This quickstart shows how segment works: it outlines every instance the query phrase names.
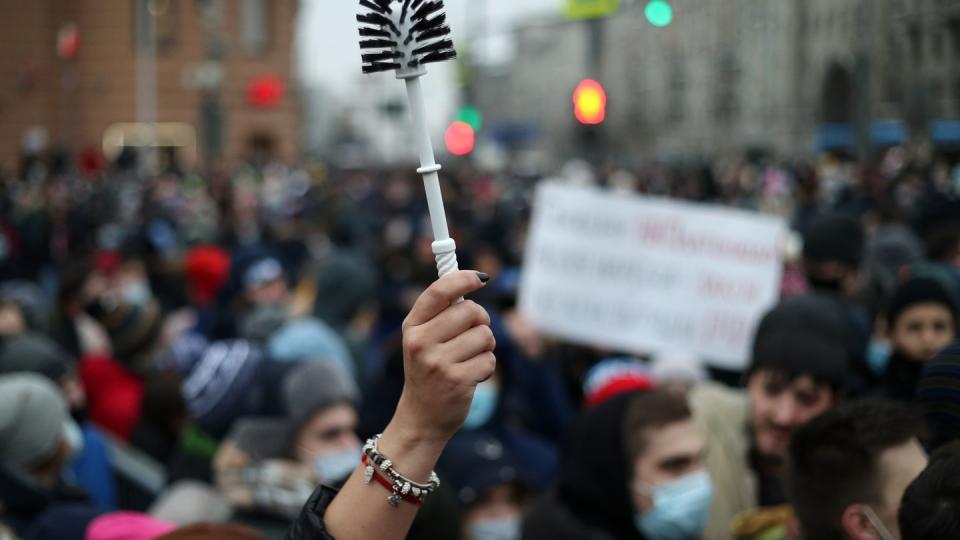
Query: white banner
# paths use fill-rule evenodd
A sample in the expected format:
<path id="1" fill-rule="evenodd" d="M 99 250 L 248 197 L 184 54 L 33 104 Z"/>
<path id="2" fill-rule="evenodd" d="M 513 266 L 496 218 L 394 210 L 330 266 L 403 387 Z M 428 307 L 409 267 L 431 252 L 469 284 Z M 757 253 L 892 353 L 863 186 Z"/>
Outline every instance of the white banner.
<path id="1" fill-rule="evenodd" d="M 717 367 L 739 370 L 745 368 L 755 327 L 761 315 L 777 301 L 782 271 L 782 256 L 787 230 L 782 220 L 755 213 L 657 198 L 632 196 L 588 188 L 544 182 L 537 191 L 519 292 L 521 309 L 541 331 L 575 342 L 644 354 L 664 349 L 692 351 Z"/>

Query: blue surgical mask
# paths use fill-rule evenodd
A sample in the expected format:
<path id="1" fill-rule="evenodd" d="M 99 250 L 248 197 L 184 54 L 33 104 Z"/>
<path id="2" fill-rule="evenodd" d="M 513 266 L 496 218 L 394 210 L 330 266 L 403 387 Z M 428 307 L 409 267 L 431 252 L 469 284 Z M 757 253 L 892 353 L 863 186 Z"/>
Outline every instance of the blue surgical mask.
<path id="1" fill-rule="evenodd" d="M 133 305 L 142 306 L 146 305 L 151 296 L 151 292 L 147 284 L 143 282 L 135 281 L 137 282 L 130 282 L 123 287 L 121 295 L 125 302 Z"/>
<path id="2" fill-rule="evenodd" d="M 477 428 L 487 423 L 492 416 L 496 408 L 499 398 L 499 388 L 496 382 L 486 381 L 476 387 L 468 414 L 464 424 L 465 428 Z"/>
<path id="3" fill-rule="evenodd" d="M 706 524 L 713 493 L 711 481 L 706 471 L 702 470 L 644 491 L 652 492 L 653 507 L 646 512 L 635 515 L 635 526 L 648 540 L 686 540 L 698 538 Z"/>
<path id="4" fill-rule="evenodd" d="M 320 454 L 314 458 L 314 470 L 321 482 L 336 482 L 345 478 L 355 469 L 360 462 L 360 448 L 349 448 Z"/>
<path id="5" fill-rule="evenodd" d="M 872 340 L 869 345 L 867 352 L 867 362 L 872 372 L 876 375 L 881 375 L 885 373 L 892 353 L 890 343 L 882 340 Z"/>
<path id="6" fill-rule="evenodd" d="M 82 453 L 84 445 L 84 436 L 82 430 L 78 424 L 71 419 L 69 419 L 64 422 L 64 435 L 70 450 L 70 455 L 72 459 L 78 456 Z"/>
<path id="7" fill-rule="evenodd" d="M 519 540 L 521 537 L 521 520 L 519 516 L 512 516 L 512 517 L 493 519 L 484 519 L 473 522 L 468 527 L 468 540 Z"/>

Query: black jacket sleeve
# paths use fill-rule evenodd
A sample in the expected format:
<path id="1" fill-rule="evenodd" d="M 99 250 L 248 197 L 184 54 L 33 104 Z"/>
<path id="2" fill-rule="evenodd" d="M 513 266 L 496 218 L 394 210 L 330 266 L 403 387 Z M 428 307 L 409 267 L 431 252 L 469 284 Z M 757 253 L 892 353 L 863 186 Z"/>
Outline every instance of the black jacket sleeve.
<path id="1" fill-rule="evenodd" d="M 327 532 L 324 522 L 324 515 L 329 505 L 337 494 L 337 490 L 321 485 L 311 496 L 302 509 L 299 515 L 285 535 L 285 540 L 336 540 Z"/>

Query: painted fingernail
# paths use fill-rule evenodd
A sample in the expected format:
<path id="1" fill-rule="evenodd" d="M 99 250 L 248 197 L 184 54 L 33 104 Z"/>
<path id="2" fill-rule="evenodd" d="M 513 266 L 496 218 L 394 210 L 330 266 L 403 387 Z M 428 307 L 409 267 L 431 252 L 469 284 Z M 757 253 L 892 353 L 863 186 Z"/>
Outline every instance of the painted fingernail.
<path id="1" fill-rule="evenodd" d="M 489 281 L 490 277 L 487 273 L 481 272 L 476 272 L 477 275 L 481 282 L 485 284 Z"/>

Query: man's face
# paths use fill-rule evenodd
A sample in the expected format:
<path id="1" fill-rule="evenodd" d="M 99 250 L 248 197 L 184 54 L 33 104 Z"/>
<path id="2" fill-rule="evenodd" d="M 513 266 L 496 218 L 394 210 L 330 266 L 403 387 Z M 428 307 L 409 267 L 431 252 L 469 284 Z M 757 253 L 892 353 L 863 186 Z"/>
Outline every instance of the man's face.
<path id="1" fill-rule="evenodd" d="M 955 323 L 952 313 L 944 306 L 937 303 L 918 303 L 905 310 L 897 317 L 890 334 L 891 340 L 895 348 L 906 355 L 909 359 L 920 362 L 928 361 L 941 350 L 952 342 L 956 333 Z"/>
<path id="2" fill-rule="evenodd" d="M 869 540 L 881 538 L 877 525 L 865 514 L 872 510 L 882 526 L 897 540 L 901 538 L 897 517 L 903 495 L 907 487 L 926 467 L 928 459 L 917 438 L 913 438 L 901 445 L 884 450 L 878 457 L 878 503 L 868 504 L 857 504 L 855 507 L 858 514 L 854 519 L 845 521 L 844 526 L 848 536 L 856 540 Z"/>
<path id="3" fill-rule="evenodd" d="M 705 446 L 704 438 L 696 428 L 692 419 L 687 419 L 660 427 L 647 429 L 643 439 L 647 441 L 645 449 L 634 461 L 633 491 L 634 505 L 639 512 L 644 512 L 652 508 L 653 503 L 650 493 L 651 489 L 682 477 L 702 469 Z"/>
<path id="4" fill-rule="evenodd" d="M 315 457 L 322 454 L 353 448 L 359 449 L 360 442 L 355 432 L 358 420 L 357 414 L 352 406 L 345 404 L 340 404 L 325 409 L 312 417 L 302 428 L 297 438 L 295 454 L 299 462 L 306 464 L 312 464 Z"/>
<path id="5" fill-rule="evenodd" d="M 879 517 L 896 538 L 900 537 L 897 518 L 903 494 L 908 486 L 923 470 L 927 466 L 928 458 L 918 440 L 913 439 L 899 446 L 885 450 L 881 455 L 879 461 L 879 466 L 882 476 L 882 486 L 883 508 L 875 509 Z"/>
<path id="6" fill-rule="evenodd" d="M 811 376 L 801 376 L 790 380 L 785 374 L 765 369 L 760 369 L 753 373 L 748 381 L 747 390 L 750 402 L 751 426 L 753 431 L 755 448 L 762 456 L 785 458 L 790 438 L 795 430 L 834 404 L 834 393 L 828 385 L 817 383 Z"/>
<path id="7" fill-rule="evenodd" d="M 282 303 L 286 300 L 288 291 L 286 283 L 283 278 L 278 278 L 258 286 L 247 289 L 247 298 L 252 304 L 259 305 L 277 305 Z"/>

